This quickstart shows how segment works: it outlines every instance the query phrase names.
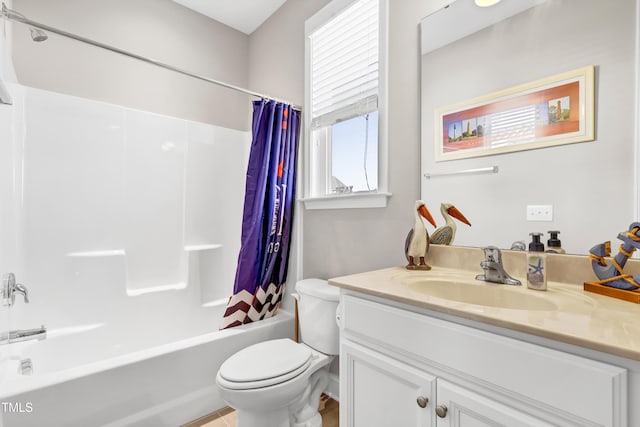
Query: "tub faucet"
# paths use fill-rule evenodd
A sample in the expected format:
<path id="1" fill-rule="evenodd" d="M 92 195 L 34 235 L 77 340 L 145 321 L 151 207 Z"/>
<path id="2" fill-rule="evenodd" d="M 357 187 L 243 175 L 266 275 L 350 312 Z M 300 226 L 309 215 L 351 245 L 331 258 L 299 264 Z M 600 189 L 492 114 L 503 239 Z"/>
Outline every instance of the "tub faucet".
<path id="1" fill-rule="evenodd" d="M 31 340 L 45 340 L 47 333 L 47 328 L 43 325 L 39 328 L 23 330 L 16 330 L 0 333 L 0 345 L 5 345 L 14 343 L 19 342 Z"/>
<path id="2" fill-rule="evenodd" d="M 28 291 L 26 287 L 22 284 L 16 283 L 15 275 L 12 273 L 8 273 L 3 276 L 2 283 L 2 305 L 12 307 L 15 303 L 15 298 L 16 294 L 22 295 L 25 303 L 29 303 Z"/>
<path id="3" fill-rule="evenodd" d="M 496 283 L 519 286 L 522 285 L 520 281 L 511 277 L 504 269 L 502 262 L 502 257 L 500 249 L 494 246 L 489 246 L 483 249 L 485 257 L 485 260 L 481 261 L 480 265 L 483 269 L 485 273 L 476 276 L 476 279 L 479 280 Z"/>

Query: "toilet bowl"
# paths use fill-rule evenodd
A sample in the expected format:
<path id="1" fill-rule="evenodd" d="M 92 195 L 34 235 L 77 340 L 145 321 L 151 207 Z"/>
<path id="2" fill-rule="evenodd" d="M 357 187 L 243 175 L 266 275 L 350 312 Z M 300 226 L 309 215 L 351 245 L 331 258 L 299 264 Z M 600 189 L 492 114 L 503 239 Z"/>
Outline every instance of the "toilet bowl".
<path id="1" fill-rule="evenodd" d="M 339 350 L 339 332 L 334 318 L 339 298 L 339 290 L 321 279 L 307 279 L 296 283 L 300 329 L 303 342 L 297 343 L 290 339 L 271 340 L 255 344 L 241 350 L 230 357 L 222 364 L 215 379 L 221 395 L 228 405 L 237 410 L 237 427 L 320 427 L 322 423 L 320 415 L 317 411 L 320 395 L 327 387 L 329 380 L 329 365 Z"/>

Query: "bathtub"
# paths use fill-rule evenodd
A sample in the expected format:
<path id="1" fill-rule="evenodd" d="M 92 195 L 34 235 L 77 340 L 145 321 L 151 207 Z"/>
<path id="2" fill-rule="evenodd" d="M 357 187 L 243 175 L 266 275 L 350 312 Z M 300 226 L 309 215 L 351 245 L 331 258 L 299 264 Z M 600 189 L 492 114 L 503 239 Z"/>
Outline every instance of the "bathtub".
<path id="1" fill-rule="evenodd" d="M 215 375 L 222 362 L 233 353 L 253 343 L 276 338 L 291 337 L 293 330 L 293 315 L 282 310 L 273 318 L 223 331 L 216 331 L 225 305 L 208 307 L 205 315 L 194 316 L 193 325 L 185 325 L 182 320 L 180 330 L 168 327 L 172 322 L 171 316 L 166 316 L 164 325 L 156 323 L 133 328 L 115 324 L 109 325 L 97 323 L 50 329 L 46 340 L 10 344 L 11 357 L 0 364 L 5 379 L 0 386 L 0 427 L 117 427 L 121 426 L 152 427 L 176 427 L 205 415 L 225 406 L 219 395 L 215 383 Z M 31 359 L 33 375 L 19 375 L 20 360 Z"/>

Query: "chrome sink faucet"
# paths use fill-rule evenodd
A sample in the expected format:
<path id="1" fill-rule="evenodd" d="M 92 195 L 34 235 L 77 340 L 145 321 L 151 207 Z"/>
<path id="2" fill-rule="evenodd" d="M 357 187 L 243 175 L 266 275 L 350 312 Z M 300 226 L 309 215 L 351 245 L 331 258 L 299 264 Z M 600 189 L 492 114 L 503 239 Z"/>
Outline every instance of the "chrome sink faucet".
<path id="1" fill-rule="evenodd" d="M 520 286 L 521 282 L 518 280 L 511 277 L 504 269 L 502 262 L 502 255 L 500 249 L 494 246 L 489 246 L 484 248 L 483 248 L 485 259 L 480 264 L 484 271 L 484 274 L 477 275 L 475 279 L 484 281 L 502 284 Z"/>
<path id="2" fill-rule="evenodd" d="M 28 292 L 27 288 L 23 285 L 16 282 L 15 275 L 12 273 L 8 273 L 3 276 L 2 281 L 2 305 L 12 307 L 15 303 L 15 298 L 16 294 L 22 295 L 25 303 L 29 303 Z"/>
<path id="3" fill-rule="evenodd" d="M 45 340 L 47 333 L 47 328 L 43 325 L 39 328 L 23 330 L 17 330 L 5 332 L 0 333 L 0 345 L 5 345 L 14 343 L 19 342 L 31 340 Z"/>

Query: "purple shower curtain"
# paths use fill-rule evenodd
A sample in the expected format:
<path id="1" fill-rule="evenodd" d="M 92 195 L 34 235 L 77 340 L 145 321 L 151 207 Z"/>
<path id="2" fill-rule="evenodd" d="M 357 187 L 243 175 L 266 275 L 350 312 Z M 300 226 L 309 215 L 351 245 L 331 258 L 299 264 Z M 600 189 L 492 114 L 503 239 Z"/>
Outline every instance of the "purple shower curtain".
<path id="1" fill-rule="evenodd" d="M 220 329 L 227 328 L 273 316 L 279 309 L 284 291 L 286 279 L 294 206 L 297 149 L 299 138 L 300 112 L 287 105 L 269 100 L 260 100 L 253 103 L 252 143 L 247 173 L 241 241 L 233 293 L 228 303 Z"/>

